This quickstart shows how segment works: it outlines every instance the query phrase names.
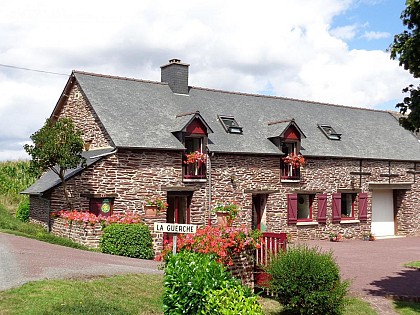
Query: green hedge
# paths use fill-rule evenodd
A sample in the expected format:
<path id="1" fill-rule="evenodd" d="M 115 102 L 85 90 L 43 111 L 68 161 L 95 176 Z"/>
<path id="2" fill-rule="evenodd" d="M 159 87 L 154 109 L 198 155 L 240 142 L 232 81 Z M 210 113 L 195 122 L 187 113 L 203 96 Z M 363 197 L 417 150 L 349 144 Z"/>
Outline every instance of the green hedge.
<path id="1" fill-rule="evenodd" d="M 150 232 L 147 226 L 143 224 L 112 224 L 104 228 L 100 243 L 100 250 L 104 253 L 143 259 L 150 259 L 154 258 L 152 239 Z"/>
<path id="2" fill-rule="evenodd" d="M 229 315 L 246 314 L 263 315 L 261 308 L 256 297 L 249 288 L 242 286 L 239 280 L 233 278 L 223 265 L 215 261 L 215 257 L 212 255 L 185 251 L 173 255 L 169 255 L 166 265 L 164 279 L 164 285 L 165 291 L 163 299 L 164 307 L 164 314 L 168 315 L 183 314 Z"/>
<path id="3" fill-rule="evenodd" d="M 332 252 L 321 252 L 317 247 L 311 248 L 304 246 L 291 247 L 285 252 L 280 252 L 272 261 L 266 270 L 271 277 L 270 286 L 272 291 L 276 293 L 275 298 L 292 314 L 318 314 L 333 315 L 342 314 L 344 310 L 346 296 L 348 288 L 348 281 L 341 282 L 339 268 L 332 256 Z"/>

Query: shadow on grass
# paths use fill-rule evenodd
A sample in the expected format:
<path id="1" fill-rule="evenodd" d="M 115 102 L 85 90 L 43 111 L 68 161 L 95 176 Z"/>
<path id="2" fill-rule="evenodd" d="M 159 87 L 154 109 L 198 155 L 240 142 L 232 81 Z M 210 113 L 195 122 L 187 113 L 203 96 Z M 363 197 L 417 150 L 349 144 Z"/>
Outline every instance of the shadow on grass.
<path id="1" fill-rule="evenodd" d="M 397 276 L 392 276 L 386 277 L 382 279 L 371 282 L 370 284 L 376 286 L 378 289 L 371 289 L 367 290 L 367 293 L 377 296 L 383 296 L 398 300 L 414 302 L 420 302 L 420 271 L 412 269 L 408 270 L 409 269 L 398 272 Z"/>
<path id="2" fill-rule="evenodd" d="M 394 304 L 395 309 L 401 314 L 420 314 L 420 303 L 414 303 L 399 301 L 395 301 Z"/>

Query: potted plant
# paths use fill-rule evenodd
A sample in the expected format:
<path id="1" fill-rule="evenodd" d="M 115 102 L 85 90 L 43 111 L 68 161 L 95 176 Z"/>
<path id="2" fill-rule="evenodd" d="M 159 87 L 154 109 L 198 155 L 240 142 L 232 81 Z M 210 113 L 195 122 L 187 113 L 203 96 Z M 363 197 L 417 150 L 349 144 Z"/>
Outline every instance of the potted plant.
<path id="1" fill-rule="evenodd" d="M 185 154 L 186 159 L 184 162 L 190 169 L 193 174 L 188 174 L 198 176 L 200 172 L 202 165 L 205 165 L 206 161 L 206 154 L 199 151 L 196 151 Z"/>
<path id="2" fill-rule="evenodd" d="M 216 213 L 218 220 L 218 224 L 222 226 L 230 226 L 239 213 L 239 206 L 234 203 L 229 203 L 225 204 L 223 203 L 219 203 L 213 208 L 213 212 Z"/>
<path id="3" fill-rule="evenodd" d="M 284 164 L 289 164 L 294 168 L 299 168 L 305 164 L 305 160 L 303 156 L 303 155 L 300 154 L 296 155 L 292 153 L 290 154 L 289 154 L 285 157 L 283 159 Z"/>
<path id="4" fill-rule="evenodd" d="M 330 241 L 334 242 L 338 242 L 342 241 L 343 238 L 341 233 L 330 233 L 329 237 Z"/>
<path id="5" fill-rule="evenodd" d="M 156 198 L 150 198 L 146 199 L 146 203 L 144 207 L 145 212 L 145 216 L 152 217 L 150 216 L 155 216 L 162 210 L 166 209 L 168 206 L 168 205 L 160 196 Z"/>

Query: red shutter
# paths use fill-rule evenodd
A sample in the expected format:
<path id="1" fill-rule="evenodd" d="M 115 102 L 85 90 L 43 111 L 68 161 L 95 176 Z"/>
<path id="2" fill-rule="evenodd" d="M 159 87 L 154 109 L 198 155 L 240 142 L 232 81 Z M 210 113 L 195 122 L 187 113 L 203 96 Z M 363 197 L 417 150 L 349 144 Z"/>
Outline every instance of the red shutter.
<path id="1" fill-rule="evenodd" d="M 327 195 L 325 194 L 319 194 L 318 197 L 318 215 L 317 219 L 318 223 L 326 223 L 326 219 L 327 203 Z"/>
<path id="2" fill-rule="evenodd" d="M 332 196 L 332 221 L 335 222 L 339 222 L 341 219 L 341 193 L 333 193 Z"/>
<path id="3" fill-rule="evenodd" d="M 358 198 L 358 206 L 359 216 L 359 220 L 367 220 L 367 193 L 359 193 Z"/>
<path id="4" fill-rule="evenodd" d="M 288 194 L 287 200 L 288 210 L 288 224 L 293 224 L 297 223 L 297 194 Z"/>

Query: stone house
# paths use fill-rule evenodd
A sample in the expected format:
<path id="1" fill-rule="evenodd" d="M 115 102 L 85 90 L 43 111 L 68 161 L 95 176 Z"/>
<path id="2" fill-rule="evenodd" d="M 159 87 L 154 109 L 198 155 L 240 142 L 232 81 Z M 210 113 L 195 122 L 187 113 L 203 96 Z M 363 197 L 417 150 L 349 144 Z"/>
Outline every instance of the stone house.
<path id="1" fill-rule="evenodd" d="M 339 232 L 350 238 L 361 238 L 363 234 L 371 231 L 377 236 L 420 235 L 420 189 L 418 180 L 420 156 L 420 145 L 414 135 L 400 127 L 396 117 L 385 111 L 348 107 L 280 97 L 230 92 L 190 86 L 188 82 L 189 65 L 174 59 L 161 68 L 161 82 L 156 82 L 73 71 L 51 115 L 51 118 L 70 117 L 83 132 L 88 149 L 85 153 L 88 167 L 71 170 L 66 176 L 74 208 L 99 213 L 103 204 L 110 205 L 111 212 L 136 211 L 143 215 L 146 198 L 161 196 L 169 204 L 168 209 L 145 221 L 150 225 L 155 221 L 199 224 L 215 224 L 216 218 L 210 209 L 219 202 L 235 202 L 242 208 L 235 223 L 269 232 L 286 232 L 299 239 L 327 239 L 332 232 Z M 47 173 L 23 193 L 30 194 L 30 220 L 51 228 L 49 213 L 66 207 L 59 179 L 52 173 Z M 162 246 L 162 235 L 155 234 L 155 246 Z"/>

